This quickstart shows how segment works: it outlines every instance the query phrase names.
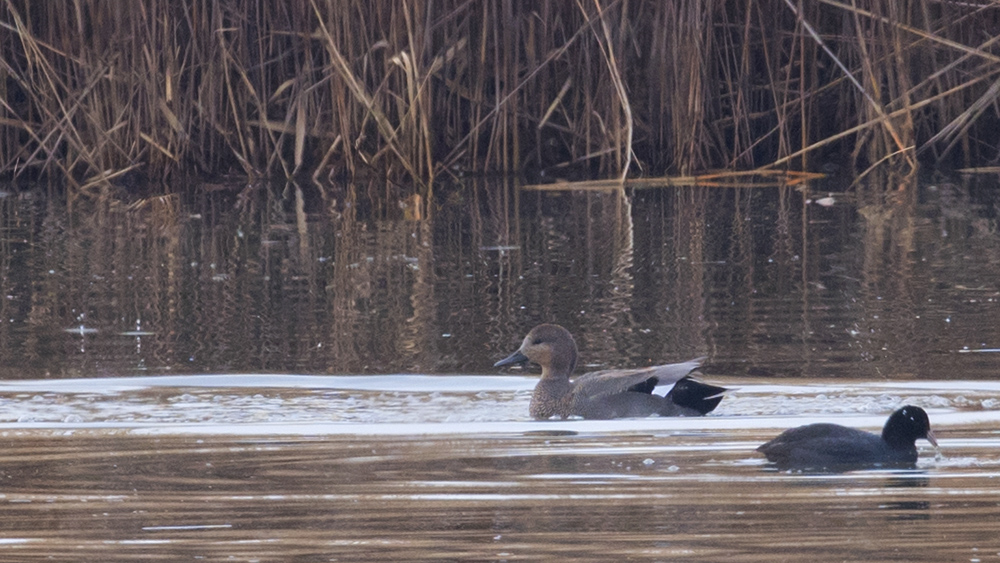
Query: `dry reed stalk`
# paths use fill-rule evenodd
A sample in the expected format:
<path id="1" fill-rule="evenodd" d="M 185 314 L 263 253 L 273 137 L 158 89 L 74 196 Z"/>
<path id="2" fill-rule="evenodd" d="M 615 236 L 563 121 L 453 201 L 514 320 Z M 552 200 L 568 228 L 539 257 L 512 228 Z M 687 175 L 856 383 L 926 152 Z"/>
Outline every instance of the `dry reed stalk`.
<path id="1" fill-rule="evenodd" d="M 396 129 L 381 109 L 369 95 L 360 79 L 354 73 L 338 47 L 335 39 L 327 26 L 315 0 L 309 0 L 318 20 L 320 36 L 330 56 L 332 69 L 344 82 L 357 101 L 363 105 L 371 118 L 373 118 L 381 135 L 381 140 L 386 143 L 386 148 L 398 157 L 399 162 L 415 182 L 422 184 L 424 179 L 419 175 L 414 162 L 403 154 L 403 150 L 397 143 Z"/>
<path id="2" fill-rule="evenodd" d="M 791 0 L 784 0 L 789 9 L 799 18 L 803 27 L 812 38 L 843 73 L 848 80 L 868 103 L 864 107 L 873 111 L 895 144 L 895 150 L 902 151 L 908 145 L 901 137 L 893 123 L 888 117 L 882 105 L 875 97 L 882 97 L 877 93 L 878 85 L 882 82 L 875 75 L 872 55 L 867 52 L 867 40 L 857 19 L 857 12 L 853 12 L 855 19 L 855 27 L 858 34 L 858 40 L 856 44 L 861 52 L 861 60 L 870 85 L 877 90 L 872 94 L 861 83 L 848 68 L 846 64 L 833 52 L 815 29 L 806 21 L 802 19 L 796 7 Z"/>
<path id="3" fill-rule="evenodd" d="M 778 159 L 763 168 L 768 168 L 781 166 L 806 153 L 829 145 L 837 141 L 854 135 L 867 129 L 880 125 L 884 121 L 880 116 L 860 124 L 820 140 L 789 155 Z M 916 102 L 909 108 L 904 108 L 888 115 L 891 117 L 928 106 L 959 91 L 984 81 L 989 77 L 978 77 L 947 91 L 939 93 L 929 98 Z"/>
<path id="4" fill-rule="evenodd" d="M 957 169 L 956 172 L 966 174 L 1000 174 L 1000 167 L 996 166 L 990 166 L 986 167 L 967 168 Z"/>
<path id="5" fill-rule="evenodd" d="M 614 146 L 621 149 L 617 151 L 616 158 L 617 164 L 620 170 L 620 178 L 623 182 L 627 177 L 633 154 L 632 146 L 633 138 L 633 121 L 631 108 L 627 92 L 613 47 L 613 38 L 606 17 L 607 12 L 603 10 L 599 2 L 595 0 L 595 6 L 598 12 L 601 29 L 603 33 L 603 45 L 598 38 L 599 49 L 605 60 L 608 70 L 624 119 L 625 138 L 621 139 L 620 134 L 617 127 L 614 136 Z M 577 2 L 582 13 L 586 14 L 586 10 Z"/>
<path id="6" fill-rule="evenodd" d="M 532 184 L 521 186 L 524 190 L 547 191 L 616 191 L 625 188 L 644 189 L 653 188 L 695 186 L 706 187 L 757 188 L 784 186 L 795 186 L 823 178 L 823 174 L 793 171 L 761 170 L 748 171 L 727 171 L 688 176 L 628 179 L 623 182 L 619 179 L 593 180 L 574 182 L 560 182 L 544 184 Z"/>

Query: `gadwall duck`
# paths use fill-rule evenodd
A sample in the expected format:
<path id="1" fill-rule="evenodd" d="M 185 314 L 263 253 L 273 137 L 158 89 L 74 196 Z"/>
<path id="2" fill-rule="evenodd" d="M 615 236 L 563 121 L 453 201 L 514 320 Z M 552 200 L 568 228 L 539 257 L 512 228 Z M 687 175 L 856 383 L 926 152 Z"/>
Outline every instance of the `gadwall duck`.
<path id="1" fill-rule="evenodd" d="M 536 419 L 548 419 L 555 415 L 565 419 L 573 415 L 593 419 L 608 419 L 630 417 L 644 417 L 654 414 L 662 416 L 699 416 L 710 412 L 719 404 L 726 389 L 702 383 L 687 376 L 700 365 L 701 359 L 675 364 L 669 364 L 629 370 L 610 370 L 587 373 L 569 381 L 577 362 L 577 346 L 570 332 L 558 325 L 542 324 L 532 329 L 524 339 L 519 349 L 508 357 L 495 363 L 495 367 L 531 361 L 542 367 L 541 379 L 535 387 L 529 407 L 529 414 Z M 674 384 L 671 390 L 665 397 L 651 393 L 655 386 Z"/>
<path id="2" fill-rule="evenodd" d="M 922 408 L 907 405 L 894 412 L 888 419 L 880 435 L 829 423 L 817 423 L 786 430 L 775 438 L 757 448 L 772 463 L 781 469 L 843 470 L 869 467 L 892 466 L 912 466 L 917 460 L 916 439 L 924 438 L 937 448 L 937 442 L 930 428 L 928 416 Z"/>

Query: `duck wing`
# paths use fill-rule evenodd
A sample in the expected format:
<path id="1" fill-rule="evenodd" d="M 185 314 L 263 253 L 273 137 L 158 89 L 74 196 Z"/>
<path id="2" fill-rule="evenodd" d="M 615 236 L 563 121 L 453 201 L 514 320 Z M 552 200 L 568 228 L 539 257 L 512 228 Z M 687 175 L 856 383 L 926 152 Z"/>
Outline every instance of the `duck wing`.
<path id="1" fill-rule="evenodd" d="M 631 390 L 648 393 L 657 385 L 671 385 L 682 379 L 699 366 L 705 358 L 698 358 L 686 362 L 653 366 L 643 368 L 623 370 L 606 370 L 586 373 L 574 380 L 574 394 L 592 399 L 622 393 Z M 656 380 L 652 385 L 646 382 Z"/>

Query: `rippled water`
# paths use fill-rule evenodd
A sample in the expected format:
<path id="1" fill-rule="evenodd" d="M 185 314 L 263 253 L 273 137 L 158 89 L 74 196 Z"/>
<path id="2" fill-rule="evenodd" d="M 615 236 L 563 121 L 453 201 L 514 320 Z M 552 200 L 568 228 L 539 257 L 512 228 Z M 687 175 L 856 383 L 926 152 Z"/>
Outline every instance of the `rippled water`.
<path id="1" fill-rule="evenodd" d="M 542 194 L 470 184 L 460 190 L 443 189 L 430 217 L 415 222 L 405 201 L 381 210 L 353 191 L 330 189 L 322 195 L 297 187 L 188 201 L 173 196 L 126 205 L 115 200 L 79 201 L 70 207 L 31 193 L 0 198 L 0 359 L 0 561 L 231 561 L 540 560 L 737 561 L 1000 561 L 1000 322 L 1000 246 L 997 185 L 955 182 L 921 186 L 916 202 L 872 204 L 859 195 L 788 189 L 718 191 L 694 188 L 630 194 Z M 734 389 L 707 418 L 535 422 L 526 416 L 534 370 L 503 372 L 491 368 L 539 321 L 559 321 L 575 332 L 586 369 L 708 357 L 704 379 Z M 818 474 L 775 472 L 754 449 L 784 429 L 821 420 L 877 431 L 892 410 L 907 402 L 927 408 L 941 448 L 922 442 L 916 470 Z"/>
<path id="2" fill-rule="evenodd" d="M 530 421 L 526 415 L 532 378 L 463 376 L 310 377 L 275 374 L 5 382 L 0 388 L 2 493 L 0 559 L 131 560 L 141 557 L 207 561 L 332 560 L 534 560 L 538 559 L 748 561 L 988 561 L 1000 558 L 996 521 L 1000 514 L 1000 409 L 996 408 L 1000 381 L 885 382 L 807 380 L 778 384 L 765 379 L 723 379 L 719 382 L 739 387 L 712 415 L 702 418 L 656 418 L 609 421 Z M 785 428 L 822 420 L 877 430 L 893 407 L 905 402 L 926 405 L 941 446 L 938 451 L 922 441 L 917 470 L 816 475 L 773 471 L 753 449 Z"/>

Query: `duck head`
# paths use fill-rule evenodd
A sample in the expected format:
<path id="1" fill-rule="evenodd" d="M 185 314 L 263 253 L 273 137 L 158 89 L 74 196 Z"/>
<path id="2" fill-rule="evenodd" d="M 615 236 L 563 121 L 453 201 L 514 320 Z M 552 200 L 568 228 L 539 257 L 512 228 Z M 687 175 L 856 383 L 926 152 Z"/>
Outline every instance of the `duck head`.
<path id="1" fill-rule="evenodd" d="M 558 325 L 552 324 L 542 324 L 533 328 L 524 339 L 519 349 L 509 356 L 497 362 L 494 367 L 529 361 L 542 366 L 542 378 L 553 377 L 568 378 L 574 369 L 577 361 L 577 346 L 570 332 Z"/>

